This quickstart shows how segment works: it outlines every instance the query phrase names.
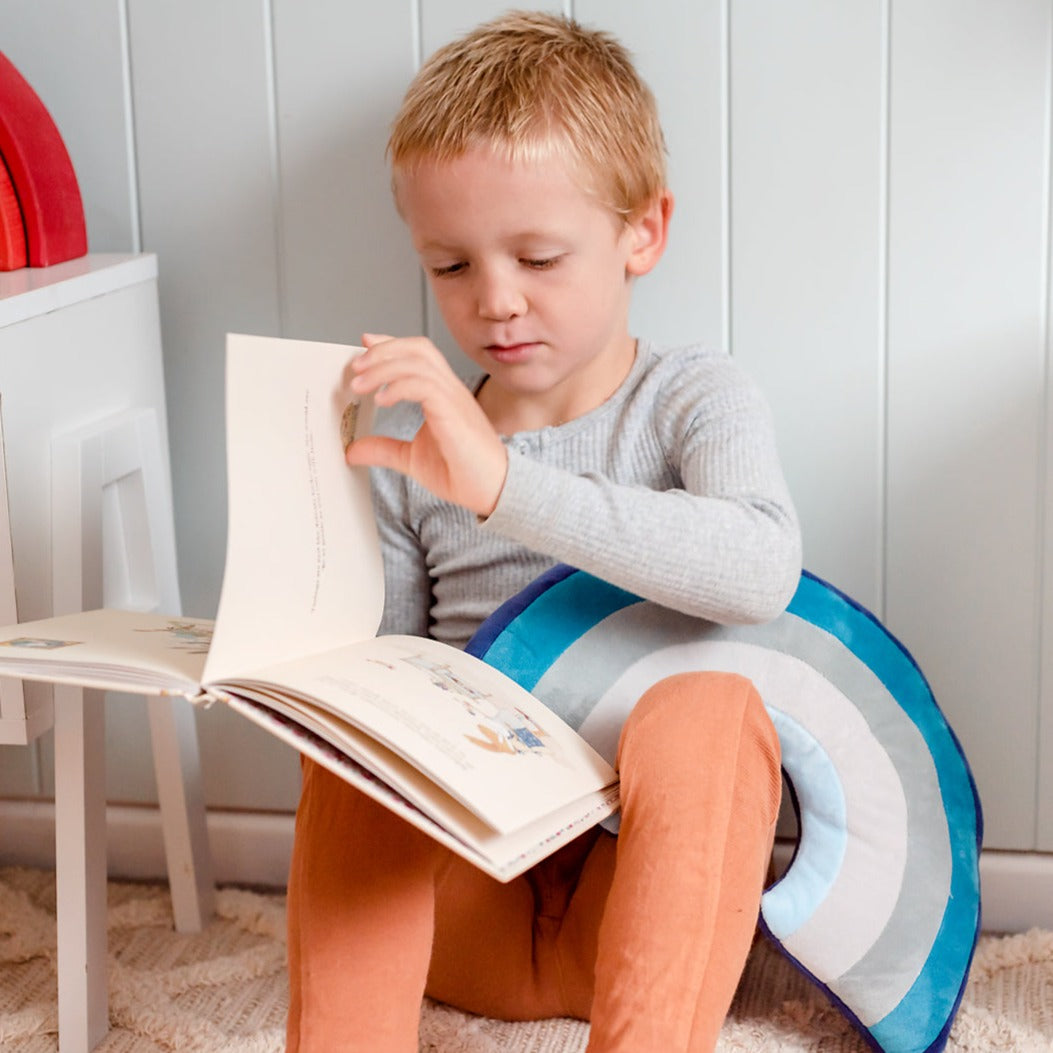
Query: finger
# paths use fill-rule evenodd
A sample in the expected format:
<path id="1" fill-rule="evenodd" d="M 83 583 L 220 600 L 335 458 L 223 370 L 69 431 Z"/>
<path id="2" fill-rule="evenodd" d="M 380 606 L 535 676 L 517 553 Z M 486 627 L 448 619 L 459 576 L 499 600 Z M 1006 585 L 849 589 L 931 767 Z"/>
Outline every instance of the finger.
<path id="1" fill-rule="evenodd" d="M 485 424 L 487 431 L 491 427 L 469 391 L 462 383 L 444 385 L 439 381 L 419 375 L 394 379 L 381 386 L 373 396 L 379 406 L 392 406 L 400 402 L 417 403 L 425 420 L 434 428 L 444 430 L 451 427 L 457 432 L 467 428 L 477 429 Z"/>
<path id="2" fill-rule="evenodd" d="M 387 338 L 371 345 L 353 361 L 353 372 L 358 376 L 367 377 L 357 389 L 364 392 L 391 380 L 391 369 L 409 372 L 432 372 L 454 375 L 445 358 L 430 342 L 422 338 Z M 386 367 L 389 371 L 382 376 L 374 372 L 379 367 Z"/>
<path id="3" fill-rule="evenodd" d="M 437 363 L 448 364 L 442 352 L 427 337 L 393 337 L 374 334 L 363 334 L 366 341 L 366 360 L 375 360 L 381 358 L 412 356 Z"/>
<path id="4" fill-rule="evenodd" d="M 369 435 L 356 440 L 345 449 L 345 458 L 348 465 L 389 468 L 404 472 L 408 465 L 410 454 L 410 443 L 383 436 Z"/>
<path id="5" fill-rule="evenodd" d="M 371 353 L 377 346 L 395 339 L 386 335 L 367 333 L 362 333 L 361 342 L 364 351 L 353 358 L 351 363 L 354 372 L 359 373 L 366 368 L 371 359 Z"/>
<path id="6" fill-rule="evenodd" d="M 390 341 L 396 338 L 386 334 L 362 333 L 362 345 L 368 349 L 380 343 Z"/>
<path id="7" fill-rule="evenodd" d="M 413 354 L 445 360 L 445 357 L 429 339 L 421 336 L 411 337 L 395 337 L 387 335 L 363 333 L 363 342 L 368 358 L 372 358 Z"/>
<path id="8" fill-rule="evenodd" d="M 381 405 L 390 405 L 402 400 L 414 401 L 438 407 L 438 400 L 461 404 L 472 397 L 470 391 L 453 372 L 426 359 L 410 355 L 372 360 L 364 365 L 352 380 L 352 391 L 361 394 L 375 394 Z"/>

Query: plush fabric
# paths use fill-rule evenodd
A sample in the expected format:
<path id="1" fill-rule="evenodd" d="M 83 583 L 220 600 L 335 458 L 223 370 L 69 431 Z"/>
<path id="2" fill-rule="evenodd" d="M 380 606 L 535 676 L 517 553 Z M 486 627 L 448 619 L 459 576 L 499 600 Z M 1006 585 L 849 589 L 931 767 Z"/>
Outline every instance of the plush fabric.
<path id="1" fill-rule="evenodd" d="M 624 717 L 647 686 L 678 671 L 708 669 L 741 673 L 753 679 L 780 735 L 785 771 L 798 813 L 800 833 L 796 853 L 784 875 L 763 896 L 760 922 L 777 947 L 836 1002 L 875 1049 L 890 1053 L 942 1050 L 961 999 L 980 927 L 979 860 L 982 825 L 980 804 L 966 759 L 915 661 L 873 615 L 828 584 L 805 572 L 786 613 L 761 626 L 719 626 L 664 608 L 568 567 L 557 567 L 500 608 L 477 632 L 467 649 L 502 670 L 547 703 L 611 760 Z"/>

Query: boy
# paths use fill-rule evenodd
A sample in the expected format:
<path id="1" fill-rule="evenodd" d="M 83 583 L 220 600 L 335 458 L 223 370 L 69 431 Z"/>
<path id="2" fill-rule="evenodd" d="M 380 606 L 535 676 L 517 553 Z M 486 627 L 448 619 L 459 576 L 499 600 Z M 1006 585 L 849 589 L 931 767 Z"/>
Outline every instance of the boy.
<path id="1" fill-rule="evenodd" d="M 433 55 L 409 89 L 390 141 L 395 196 L 448 327 L 484 375 L 466 387 L 427 339 L 366 335 L 352 388 L 392 410 L 388 436 L 363 438 L 347 449 L 348 463 L 372 466 L 388 589 L 382 631 L 427 634 L 462 646 L 485 616 L 555 562 L 567 562 L 652 600 L 719 622 L 765 621 L 788 603 L 800 571 L 800 536 L 776 457 L 767 406 L 728 358 L 696 348 L 658 349 L 628 334 L 631 283 L 654 268 L 664 249 L 672 207 L 654 101 L 617 42 L 562 18 L 512 13 Z M 509 885 L 496 883 L 312 763 L 306 762 L 289 890 L 290 1051 L 347 1050 L 415 1051 L 421 995 L 508 1020 L 567 1015 L 591 1020 L 590 1053 L 712 1050 L 750 946 L 778 808 L 780 785 L 778 741 L 755 690 L 740 677 L 688 673 L 657 684 L 641 698 L 623 728 L 618 755 L 622 809 L 619 835 L 594 828 Z"/>

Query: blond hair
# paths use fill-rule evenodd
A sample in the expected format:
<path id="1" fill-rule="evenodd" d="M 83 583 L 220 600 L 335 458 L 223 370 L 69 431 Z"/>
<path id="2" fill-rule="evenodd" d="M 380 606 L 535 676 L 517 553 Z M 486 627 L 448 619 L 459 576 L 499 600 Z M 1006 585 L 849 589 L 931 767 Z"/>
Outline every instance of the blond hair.
<path id="1" fill-rule="evenodd" d="M 486 146 L 512 161 L 540 161 L 556 155 L 570 165 L 589 192 L 617 213 L 631 219 L 665 188 L 665 146 L 654 97 L 635 70 L 628 51 L 608 33 L 584 28 L 574 20 L 538 12 L 509 12 L 434 52 L 414 78 L 392 127 L 387 151 L 396 173 L 425 161 L 452 161 L 474 147 Z"/>

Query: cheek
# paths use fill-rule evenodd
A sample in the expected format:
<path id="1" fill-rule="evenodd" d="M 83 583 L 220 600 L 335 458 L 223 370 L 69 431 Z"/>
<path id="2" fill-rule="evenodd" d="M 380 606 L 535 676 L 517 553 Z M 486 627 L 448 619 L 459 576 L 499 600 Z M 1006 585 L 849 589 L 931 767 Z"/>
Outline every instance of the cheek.
<path id="1" fill-rule="evenodd" d="M 451 324 L 454 320 L 464 317 L 467 307 L 468 299 L 463 290 L 458 288 L 456 282 L 439 280 L 429 282 L 434 299 L 447 323 Z"/>

